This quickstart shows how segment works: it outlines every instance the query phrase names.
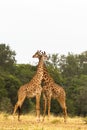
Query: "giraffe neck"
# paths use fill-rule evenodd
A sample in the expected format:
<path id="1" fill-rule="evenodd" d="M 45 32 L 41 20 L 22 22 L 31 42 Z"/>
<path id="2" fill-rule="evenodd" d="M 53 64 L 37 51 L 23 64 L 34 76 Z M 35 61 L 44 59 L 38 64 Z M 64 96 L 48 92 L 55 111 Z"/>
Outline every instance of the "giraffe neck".
<path id="1" fill-rule="evenodd" d="M 41 84 L 41 82 L 43 78 L 43 66 L 44 62 L 42 58 L 39 60 L 39 62 L 37 68 L 36 74 L 35 75 L 32 80 L 33 80 L 38 83 Z"/>
<path id="2" fill-rule="evenodd" d="M 37 68 L 37 74 L 39 75 L 43 75 L 43 66 L 44 62 L 42 58 L 39 60 L 39 62 Z"/>
<path id="3" fill-rule="evenodd" d="M 54 83 L 54 80 L 53 79 L 48 72 L 46 66 L 44 62 L 43 67 L 43 80 L 45 84 Z"/>

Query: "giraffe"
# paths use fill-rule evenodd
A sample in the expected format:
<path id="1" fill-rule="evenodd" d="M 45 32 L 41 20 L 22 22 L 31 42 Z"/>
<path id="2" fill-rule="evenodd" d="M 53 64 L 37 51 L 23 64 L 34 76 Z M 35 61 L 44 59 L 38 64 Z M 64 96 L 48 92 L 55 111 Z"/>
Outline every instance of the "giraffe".
<path id="1" fill-rule="evenodd" d="M 64 117 L 64 122 L 66 122 L 67 113 L 66 100 L 66 95 L 65 91 L 62 86 L 59 85 L 55 83 L 54 79 L 52 78 L 48 72 L 47 68 L 44 62 L 43 67 L 43 83 L 46 85 L 44 85 L 42 90 L 44 102 L 44 106 L 43 121 L 44 121 L 46 111 L 46 107 L 48 104 L 48 119 L 50 116 L 50 110 L 51 102 L 51 98 L 57 99 L 57 100 L 59 103 L 63 111 Z M 41 53 L 38 54 L 41 55 L 43 55 L 45 52 L 44 53 L 40 51 Z M 37 56 L 39 57 L 41 56 Z"/>
<path id="2" fill-rule="evenodd" d="M 40 52 L 38 51 L 31 57 L 36 58 L 37 58 L 39 59 L 39 63 L 38 64 L 36 73 L 29 83 L 27 83 L 20 87 L 18 91 L 18 99 L 17 103 L 16 103 L 14 108 L 13 115 L 13 117 L 16 112 L 18 109 L 18 121 L 20 121 L 20 110 L 23 103 L 26 97 L 27 98 L 31 98 L 36 97 L 36 118 L 37 116 L 36 120 L 39 121 L 40 121 L 40 102 L 41 92 L 42 90 L 41 83 L 43 76 L 43 66 L 44 62 L 47 58 L 47 57 L 46 55 L 42 55 L 38 58 L 39 57 L 38 56 Z"/>
<path id="3" fill-rule="evenodd" d="M 45 64 L 44 63 L 44 67 L 43 72 L 44 70 L 43 77 L 43 81 L 45 85 L 43 86 L 42 93 L 43 91 L 44 106 L 43 121 L 44 121 L 46 110 L 46 106 L 48 106 L 48 120 L 50 116 L 51 100 L 52 98 L 57 99 L 57 100 L 59 103 L 63 111 L 64 118 L 64 122 L 66 122 L 67 114 L 66 99 L 66 95 L 65 91 L 62 86 L 59 85 L 55 83 L 55 82 L 48 72 Z"/>

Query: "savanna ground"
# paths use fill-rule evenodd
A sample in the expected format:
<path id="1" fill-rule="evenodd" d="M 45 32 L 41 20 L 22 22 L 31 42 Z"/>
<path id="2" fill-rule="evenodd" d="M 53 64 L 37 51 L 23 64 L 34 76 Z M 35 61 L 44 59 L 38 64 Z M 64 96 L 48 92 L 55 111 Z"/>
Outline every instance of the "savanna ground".
<path id="1" fill-rule="evenodd" d="M 35 115 L 31 114 L 33 115 L 29 114 L 25 115 L 21 115 L 21 121 L 19 121 L 17 120 L 17 116 L 16 114 L 14 119 L 12 116 L 13 115 L 4 114 L 6 113 L 1 113 L 0 116 L 0 130 L 87 130 L 87 117 L 84 118 L 80 117 L 72 117 L 74 118 L 68 117 L 67 119 L 67 123 L 64 123 L 63 121 L 63 117 L 56 117 L 51 115 L 49 122 L 46 115 L 46 117 L 44 122 L 40 122 L 38 123 L 37 124 Z M 41 118 L 42 120 L 42 115 Z"/>

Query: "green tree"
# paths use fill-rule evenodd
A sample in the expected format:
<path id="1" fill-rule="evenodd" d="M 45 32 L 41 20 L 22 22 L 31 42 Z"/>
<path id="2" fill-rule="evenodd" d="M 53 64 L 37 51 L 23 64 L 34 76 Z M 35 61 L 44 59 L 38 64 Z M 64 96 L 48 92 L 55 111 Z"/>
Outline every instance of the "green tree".
<path id="1" fill-rule="evenodd" d="M 7 90 L 5 88 L 5 82 L 3 77 L 1 75 L 0 77 L 0 103 L 2 99 L 2 98 L 7 96 Z"/>
<path id="2" fill-rule="evenodd" d="M 67 57 L 65 56 L 61 56 L 60 63 L 61 67 L 60 65 L 60 69 L 62 73 L 63 77 L 73 77 L 74 75 L 78 75 L 79 73 L 79 69 L 78 62 L 77 55 L 74 55 L 69 53 Z"/>
<path id="3" fill-rule="evenodd" d="M 0 111 L 3 111 L 7 113 L 12 113 L 12 109 L 13 107 L 9 98 L 7 97 L 3 97 L 0 103 Z"/>
<path id="4" fill-rule="evenodd" d="M 63 80 L 60 72 L 59 65 L 59 55 L 57 54 L 51 54 L 53 55 L 49 55 L 49 61 L 46 62 L 47 69 L 50 74 L 56 83 L 62 85 Z"/>
<path id="5" fill-rule="evenodd" d="M 87 113 L 87 102 L 86 97 L 87 99 L 87 93 L 86 95 L 87 91 L 87 75 L 79 75 L 81 76 L 76 76 L 72 78 L 70 85 L 66 87 L 67 97 L 68 112 L 73 115 L 86 115 Z"/>
<path id="6" fill-rule="evenodd" d="M 14 106 L 15 102 L 16 104 L 17 98 L 17 92 L 22 83 L 21 83 L 19 79 L 14 76 L 10 74 L 6 76 L 5 75 L 4 81 L 5 79 L 5 90 L 6 88 L 8 98 L 10 99 L 13 106 Z"/>
<path id="7" fill-rule="evenodd" d="M 79 64 L 80 70 L 82 74 L 86 74 L 87 76 L 87 51 L 84 52 L 80 54 L 79 54 L 78 58 L 79 56 Z"/>
<path id="8" fill-rule="evenodd" d="M 29 64 L 19 64 L 15 66 L 15 75 L 19 80 L 20 78 L 21 83 L 24 84 L 30 81 L 34 75 L 36 71 L 36 66 L 33 66 Z"/>
<path id="9" fill-rule="evenodd" d="M 3 69 L 7 71 L 7 70 L 11 71 L 11 67 L 12 68 L 14 63 L 16 63 L 15 56 L 16 55 L 15 51 L 12 51 L 9 46 L 9 45 L 4 44 L 0 44 L 0 65 Z"/>
<path id="10" fill-rule="evenodd" d="M 54 54 L 50 55 L 49 53 L 49 55 L 50 65 L 51 63 L 53 67 L 55 67 L 53 68 L 58 67 L 59 61 L 59 57 L 58 53 L 56 54 Z"/>

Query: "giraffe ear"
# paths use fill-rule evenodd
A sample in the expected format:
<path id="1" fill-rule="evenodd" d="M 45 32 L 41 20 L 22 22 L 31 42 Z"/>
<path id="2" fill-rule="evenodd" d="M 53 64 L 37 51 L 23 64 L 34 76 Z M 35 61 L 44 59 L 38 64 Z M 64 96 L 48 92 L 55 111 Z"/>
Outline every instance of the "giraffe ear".
<path id="1" fill-rule="evenodd" d="M 43 54 L 43 53 L 40 49 L 40 53 Z"/>
<path id="2" fill-rule="evenodd" d="M 44 54 L 44 52 L 41 53 Z"/>

